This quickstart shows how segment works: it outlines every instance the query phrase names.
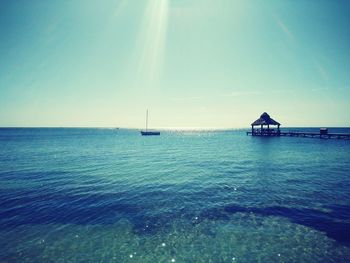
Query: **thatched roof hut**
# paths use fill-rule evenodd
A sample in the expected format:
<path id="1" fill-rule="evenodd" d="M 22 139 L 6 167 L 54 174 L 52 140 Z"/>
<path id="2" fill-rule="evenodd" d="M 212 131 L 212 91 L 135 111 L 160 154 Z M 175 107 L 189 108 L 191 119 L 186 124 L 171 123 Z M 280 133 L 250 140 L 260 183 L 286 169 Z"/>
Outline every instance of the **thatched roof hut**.
<path id="1" fill-rule="evenodd" d="M 273 119 L 265 112 L 260 116 L 260 118 L 255 121 L 251 124 L 252 129 L 251 133 L 253 134 L 251 135 L 262 136 L 279 136 L 280 134 L 280 126 L 281 124 Z M 277 126 L 277 130 L 273 129 L 270 128 L 270 125 L 275 126 Z M 254 129 L 254 126 L 260 126 L 260 128 L 256 129 Z M 264 126 L 267 126 L 267 128 L 264 128 Z"/>
<path id="2" fill-rule="evenodd" d="M 274 125 L 278 126 L 281 125 L 280 123 L 271 118 L 269 114 L 265 112 L 260 116 L 260 118 L 255 121 L 251 124 L 252 126 L 265 125 Z"/>

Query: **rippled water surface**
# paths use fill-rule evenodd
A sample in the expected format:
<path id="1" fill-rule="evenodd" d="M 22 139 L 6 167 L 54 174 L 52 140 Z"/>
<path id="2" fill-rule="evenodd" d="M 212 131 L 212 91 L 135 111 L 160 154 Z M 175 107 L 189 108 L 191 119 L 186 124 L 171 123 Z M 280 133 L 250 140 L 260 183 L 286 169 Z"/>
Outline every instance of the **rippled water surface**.
<path id="1" fill-rule="evenodd" d="M 142 137 L 137 130 L 111 129 L 0 129 L 0 262 L 7 262 L 350 262 L 350 141 L 303 138 L 263 138 L 246 136 L 244 130 L 222 131 L 163 131 L 161 136 Z"/>

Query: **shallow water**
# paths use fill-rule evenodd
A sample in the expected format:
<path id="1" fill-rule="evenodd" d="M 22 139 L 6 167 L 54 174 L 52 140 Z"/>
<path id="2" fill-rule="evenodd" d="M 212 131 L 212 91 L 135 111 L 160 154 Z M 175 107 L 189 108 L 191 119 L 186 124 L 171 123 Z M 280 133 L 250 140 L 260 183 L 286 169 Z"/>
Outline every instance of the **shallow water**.
<path id="1" fill-rule="evenodd" d="M 246 136 L 244 130 L 222 131 L 163 131 L 161 136 L 143 137 L 136 130 L 112 129 L 0 129 L 0 247 L 0 262 L 9 262 L 239 262 L 350 262 L 350 141 L 303 138 L 263 138 Z"/>

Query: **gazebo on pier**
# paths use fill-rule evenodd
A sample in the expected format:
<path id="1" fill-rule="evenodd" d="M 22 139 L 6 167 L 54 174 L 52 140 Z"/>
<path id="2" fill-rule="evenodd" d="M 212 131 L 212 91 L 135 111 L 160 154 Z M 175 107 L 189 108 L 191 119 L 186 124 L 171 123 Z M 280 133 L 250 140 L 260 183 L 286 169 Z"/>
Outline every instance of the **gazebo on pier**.
<path id="1" fill-rule="evenodd" d="M 265 112 L 260 116 L 260 118 L 255 121 L 251 124 L 251 134 L 254 136 L 280 136 L 280 123 L 274 120 Z M 277 130 L 274 128 L 271 129 L 270 125 L 271 126 L 277 126 Z M 259 128 L 255 128 L 255 126 L 259 126 Z"/>

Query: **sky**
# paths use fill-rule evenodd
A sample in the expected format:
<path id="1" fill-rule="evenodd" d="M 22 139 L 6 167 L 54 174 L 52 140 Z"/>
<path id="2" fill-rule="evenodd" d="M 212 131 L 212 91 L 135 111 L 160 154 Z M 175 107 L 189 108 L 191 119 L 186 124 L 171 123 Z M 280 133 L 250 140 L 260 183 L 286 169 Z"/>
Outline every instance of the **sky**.
<path id="1" fill-rule="evenodd" d="M 234 128 L 247 127 L 265 111 L 285 127 L 350 127 L 350 2 L 333 0 L 238 1 L 234 0 L 56 0 L 49 1 L 37 0 L 0 0 L 0 127 L 118 127 L 141 128 L 145 125 L 145 112 L 149 108 L 149 126 L 156 128 Z"/>

